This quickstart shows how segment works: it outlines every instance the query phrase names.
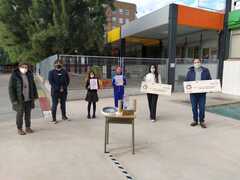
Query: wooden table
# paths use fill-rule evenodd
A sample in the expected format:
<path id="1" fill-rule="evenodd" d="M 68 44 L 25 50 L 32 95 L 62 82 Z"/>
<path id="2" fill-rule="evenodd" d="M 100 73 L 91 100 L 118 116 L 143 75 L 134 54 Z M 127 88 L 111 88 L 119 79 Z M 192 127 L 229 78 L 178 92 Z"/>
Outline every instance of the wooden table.
<path id="1" fill-rule="evenodd" d="M 107 144 L 109 144 L 109 124 L 131 124 L 132 126 L 132 154 L 135 154 L 135 136 L 134 125 L 134 121 L 136 117 L 135 115 L 124 116 L 116 114 L 112 114 L 108 115 L 105 113 L 103 113 L 106 119 L 105 124 L 105 132 L 104 149 L 104 153 L 107 153 L 106 147 L 107 149 Z"/>

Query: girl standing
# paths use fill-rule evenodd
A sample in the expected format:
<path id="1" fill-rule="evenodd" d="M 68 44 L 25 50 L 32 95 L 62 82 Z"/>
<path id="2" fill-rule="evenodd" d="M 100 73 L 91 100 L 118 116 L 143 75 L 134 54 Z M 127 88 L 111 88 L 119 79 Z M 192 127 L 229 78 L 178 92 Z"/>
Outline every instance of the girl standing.
<path id="1" fill-rule="evenodd" d="M 156 111 L 157 107 L 158 95 L 156 94 L 152 94 L 148 93 L 147 95 L 149 108 L 150 114 L 150 118 L 152 122 L 155 122 L 156 120 Z M 157 66 L 155 65 L 151 65 L 149 69 L 149 73 L 145 76 L 145 82 L 150 83 L 161 83 L 161 77 L 159 73 L 158 74 Z"/>
<path id="2" fill-rule="evenodd" d="M 96 118 L 96 101 L 97 103 L 99 99 L 98 96 L 97 92 L 99 88 L 99 82 L 97 77 L 96 79 L 95 73 L 92 71 L 91 70 L 88 76 L 88 79 L 86 83 L 87 94 L 85 99 L 88 103 L 88 114 L 87 118 L 90 119 L 91 117 L 90 113 L 91 109 L 91 105 L 93 105 L 93 113 L 92 118 Z"/>

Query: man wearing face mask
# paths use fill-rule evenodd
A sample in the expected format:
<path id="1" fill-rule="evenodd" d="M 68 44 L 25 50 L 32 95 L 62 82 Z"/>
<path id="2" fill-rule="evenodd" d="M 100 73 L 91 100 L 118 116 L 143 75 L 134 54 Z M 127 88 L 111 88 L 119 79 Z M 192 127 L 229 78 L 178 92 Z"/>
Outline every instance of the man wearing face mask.
<path id="1" fill-rule="evenodd" d="M 56 69 L 51 70 L 49 73 L 48 79 L 51 86 L 52 105 L 52 122 L 56 124 L 57 123 L 56 114 L 58 104 L 59 100 L 60 100 L 62 116 L 62 120 L 69 120 L 67 116 L 66 115 L 66 104 L 68 88 L 70 81 L 68 73 L 63 69 L 63 62 L 60 60 L 56 60 L 54 64 L 55 68 Z"/>
<path id="2" fill-rule="evenodd" d="M 206 97 L 206 93 L 193 93 L 195 94 L 190 94 L 190 98 L 192 106 L 193 117 L 193 121 L 191 124 L 191 126 L 197 126 L 200 121 L 200 125 L 202 128 L 206 128 L 205 119 L 205 111 Z M 193 61 L 194 65 L 195 66 L 190 67 L 186 77 L 185 81 L 196 81 L 207 80 L 211 80 L 211 76 L 209 70 L 206 68 L 202 66 L 201 61 L 200 59 L 196 59 Z"/>
<path id="3" fill-rule="evenodd" d="M 38 98 L 38 95 L 37 90 L 32 72 L 30 71 L 27 63 L 20 63 L 18 69 L 14 70 L 10 78 L 9 85 L 9 94 L 13 109 L 17 112 L 16 118 L 16 122 L 19 136 L 20 135 L 24 135 L 27 133 L 33 133 L 33 131 L 31 128 L 31 111 L 34 107 L 34 100 Z M 23 124 L 23 117 L 25 118 L 25 123 L 26 129 L 24 132 L 22 128 Z"/>

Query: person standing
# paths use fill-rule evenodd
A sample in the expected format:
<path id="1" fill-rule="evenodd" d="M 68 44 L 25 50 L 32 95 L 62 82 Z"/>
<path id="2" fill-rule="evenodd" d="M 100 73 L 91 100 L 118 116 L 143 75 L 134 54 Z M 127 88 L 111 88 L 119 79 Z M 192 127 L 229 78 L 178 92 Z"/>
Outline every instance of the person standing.
<path id="1" fill-rule="evenodd" d="M 87 118 L 90 119 L 91 119 L 90 110 L 91 112 L 91 105 L 93 105 L 93 113 L 92 117 L 93 119 L 96 118 L 96 104 L 98 101 L 99 100 L 97 92 L 99 88 L 99 82 L 95 75 L 96 74 L 92 71 L 91 71 L 88 76 L 88 79 L 86 83 L 87 94 L 85 99 L 88 103 L 88 114 Z"/>
<path id="2" fill-rule="evenodd" d="M 158 95 L 156 94 L 147 93 L 148 104 L 150 113 L 150 118 L 152 122 L 155 122 L 156 120 L 156 113 L 157 107 Z M 161 77 L 157 69 L 157 66 L 155 65 L 151 65 L 149 68 L 149 72 L 145 77 L 145 82 L 150 83 L 161 83 Z"/>
<path id="3" fill-rule="evenodd" d="M 197 126 L 200 121 L 200 126 L 203 128 L 207 128 L 206 124 L 205 123 L 205 113 L 206 97 L 206 93 L 194 93 L 190 94 L 190 99 L 192 106 L 193 117 L 193 121 L 191 124 L 191 126 Z M 212 80 L 211 75 L 208 69 L 202 66 L 202 61 L 199 59 L 194 59 L 193 64 L 193 66 L 189 68 L 189 70 L 186 76 L 185 81 L 195 81 L 208 80 Z"/>
<path id="4" fill-rule="evenodd" d="M 60 101 L 62 116 L 62 120 L 69 120 L 67 116 L 66 115 L 66 102 L 67 98 L 68 88 L 70 81 L 69 76 L 66 70 L 63 69 L 63 64 L 62 60 L 56 60 L 54 64 L 55 68 L 56 69 L 51 70 L 49 73 L 48 79 L 51 86 L 52 107 L 51 109 L 52 113 L 52 122 L 56 124 L 57 122 L 56 115 L 58 103 Z"/>
<path id="5" fill-rule="evenodd" d="M 31 129 L 31 110 L 35 107 L 34 103 L 37 98 L 38 100 L 38 95 L 36 85 L 34 79 L 33 73 L 29 70 L 29 66 L 28 63 L 23 62 L 19 63 L 18 68 L 13 71 L 9 81 L 9 94 L 13 109 L 17 112 L 16 117 L 16 122 L 19 136 L 20 135 L 24 135 L 27 133 L 31 133 L 35 132 Z M 23 117 L 25 120 L 25 126 L 26 128 L 24 132 L 22 128 L 23 124 Z"/>
<path id="6" fill-rule="evenodd" d="M 123 74 L 122 72 L 122 68 L 119 66 L 117 67 L 116 68 L 116 74 L 114 76 L 112 80 L 112 85 L 114 89 L 114 100 L 115 108 L 118 108 L 118 102 L 119 100 L 123 100 L 124 94 L 124 87 L 126 84 L 126 79 Z"/>

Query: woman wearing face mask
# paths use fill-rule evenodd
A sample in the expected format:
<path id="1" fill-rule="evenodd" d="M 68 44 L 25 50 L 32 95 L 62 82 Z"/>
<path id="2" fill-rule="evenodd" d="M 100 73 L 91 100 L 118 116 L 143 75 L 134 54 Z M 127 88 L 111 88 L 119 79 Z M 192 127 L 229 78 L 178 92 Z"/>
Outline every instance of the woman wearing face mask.
<path id="1" fill-rule="evenodd" d="M 86 86 L 85 86 L 87 90 L 87 94 L 85 99 L 88 103 L 88 114 L 87 118 L 90 119 L 91 117 L 90 113 L 91 109 L 91 103 L 93 106 L 93 113 L 92 117 L 93 119 L 96 118 L 96 104 L 98 101 L 99 100 L 97 92 L 99 88 L 99 81 L 95 75 L 96 74 L 92 71 L 91 71 L 88 76 L 88 80 L 86 82 Z"/>
<path id="2" fill-rule="evenodd" d="M 156 113 L 157 107 L 158 95 L 156 94 L 152 94 L 148 93 L 147 95 L 149 108 L 150 114 L 150 118 L 152 122 L 155 122 L 156 120 Z M 149 73 L 145 76 L 145 82 L 152 83 L 161 83 L 161 77 L 159 73 L 158 74 L 157 66 L 155 65 L 151 65 L 149 69 Z"/>
<path id="3" fill-rule="evenodd" d="M 17 112 L 16 121 L 19 136 L 20 135 L 24 135 L 27 133 L 33 133 L 33 131 L 31 128 L 31 111 L 34 107 L 34 102 L 38 97 L 37 89 L 35 83 L 33 75 L 31 71 L 30 71 L 27 63 L 20 63 L 18 69 L 14 70 L 10 78 L 9 85 L 9 94 L 13 109 Z M 22 128 L 23 124 L 23 116 L 25 120 L 25 123 L 26 129 L 24 132 Z"/>
<path id="4" fill-rule="evenodd" d="M 206 93 L 193 93 L 195 94 L 190 94 L 190 98 L 192 106 L 193 117 L 193 121 L 191 124 L 191 126 L 197 126 L 200 121 L 201 128 L 206 128 L 205 120 L 205 111 L 206 97 Z M 211 80 L 211 76 L 209 70 L 206 68 L 202 66 L 201 61 L 200 59 L 194 59 L 192 68 L 190 67 L 186 77 L 185 81 L 196 81 L 207 80 Z"/>

